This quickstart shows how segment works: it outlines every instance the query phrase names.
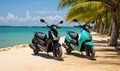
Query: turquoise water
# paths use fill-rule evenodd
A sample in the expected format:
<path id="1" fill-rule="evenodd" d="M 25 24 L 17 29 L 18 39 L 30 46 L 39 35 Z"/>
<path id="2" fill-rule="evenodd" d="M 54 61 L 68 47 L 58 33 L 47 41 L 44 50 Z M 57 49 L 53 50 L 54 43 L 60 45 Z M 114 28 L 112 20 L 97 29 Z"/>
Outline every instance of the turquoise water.
<path id="1" fill-rule="evenodd" d="M 9 27 L 5 28 L 7 27 L 3 27 L 1 28 L 0 29 L 0 49 L 2 47 L 6 47 L 13 46 L 21 44 L 29 44 L 31 41 L 34 35 L 34 32 L 43 32 L 47 34 L 47 33 L 49 29 L 45 28 L 35 28 L 21 27 Z M 72 31 L 79 32 L 80 29 L 78 28 L 64 27 L 63 28 L 59 28 L 57 29 L 59 33 L 60 36 L 65 36 L 67 30 L 68 31 Z"/>

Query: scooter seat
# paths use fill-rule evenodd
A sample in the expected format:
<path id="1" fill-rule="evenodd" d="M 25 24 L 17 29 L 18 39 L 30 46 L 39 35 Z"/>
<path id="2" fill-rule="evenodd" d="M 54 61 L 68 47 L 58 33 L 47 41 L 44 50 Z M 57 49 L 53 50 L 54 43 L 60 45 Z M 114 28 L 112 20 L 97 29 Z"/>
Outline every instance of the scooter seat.
<path id="1" fill-rule="evenodd" d="M 34 43 L 38 44 L 42 46 L 45 46 L 46 44 L 46 40 L 42 40 L 37 38 L 33 38 L 32 43 Z"/>
<path id="2" fill-rule="evenodd" d="M 34 36 L 36 38 L 44 40 L 47 39 L 47 35 L 41 32 L 36 32 Z"/>
<path id="3" fill-rule="evenodd" d="M 79 37 L 78 33 L 71 31 L 66 32 L 72 37 L 70 38 L 76 39 L 80 38 Z"/>

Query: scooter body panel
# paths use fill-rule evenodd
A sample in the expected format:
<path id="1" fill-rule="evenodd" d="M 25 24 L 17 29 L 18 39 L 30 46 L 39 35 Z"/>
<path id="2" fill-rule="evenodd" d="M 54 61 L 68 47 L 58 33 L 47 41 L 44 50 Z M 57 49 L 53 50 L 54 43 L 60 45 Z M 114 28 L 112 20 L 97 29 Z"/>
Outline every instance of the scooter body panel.
<path id="1" fill-rule="evenodd" d="M 72 39 L 69 34 L 66 34 L 66 39 L 69 43 L 70 41 L 71 43 Z"/>
<path id="2" fill-rule="evenodd" d="M 85 45 L 92 46 L 93 48 L 94 44 L 93 42 L 92 42 L 86 42 Z"/>
<path id="3" fill-rule="evenodd" d="M 66 39 L 69 43 L 70 41 L 70 45 L 74 50 L 78 51 L 81 51 L 81 48 L 83 44 L 86 45 L 94 46 L 93 42 L 91 41 L 87 42 L 87 40 L 92 40 L 92 36 L 91 33 L 85 30 L 81 30 L 79 35 L 78 42 L 78 46 L 74 45 L 71 43 L 72 39 L 69 34 L 66 34 Z"/>

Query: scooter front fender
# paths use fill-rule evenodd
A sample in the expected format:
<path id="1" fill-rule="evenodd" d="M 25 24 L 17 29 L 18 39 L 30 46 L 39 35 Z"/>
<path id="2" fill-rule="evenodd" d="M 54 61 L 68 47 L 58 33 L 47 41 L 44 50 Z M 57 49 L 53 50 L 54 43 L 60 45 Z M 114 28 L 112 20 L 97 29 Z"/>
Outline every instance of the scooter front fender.
<path id="1" fill-rule="evenodd" d="M 90 41 L 91 42 L 86 42 L 85 45 L 92 46 L 94 46 L 94 43 Z"/>

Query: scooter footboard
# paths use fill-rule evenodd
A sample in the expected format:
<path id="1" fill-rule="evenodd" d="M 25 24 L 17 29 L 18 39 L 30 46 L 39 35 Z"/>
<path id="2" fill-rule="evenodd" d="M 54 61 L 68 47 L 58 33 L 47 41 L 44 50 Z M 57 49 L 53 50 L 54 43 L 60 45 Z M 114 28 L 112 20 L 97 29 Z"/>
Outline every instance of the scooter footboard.
<path id="1" fill-rule="evenodd" d="M 72 39 L 68 33 L 66 36 L 66 39 L 69 43 L 70 41 L 71 43 Z"/>

